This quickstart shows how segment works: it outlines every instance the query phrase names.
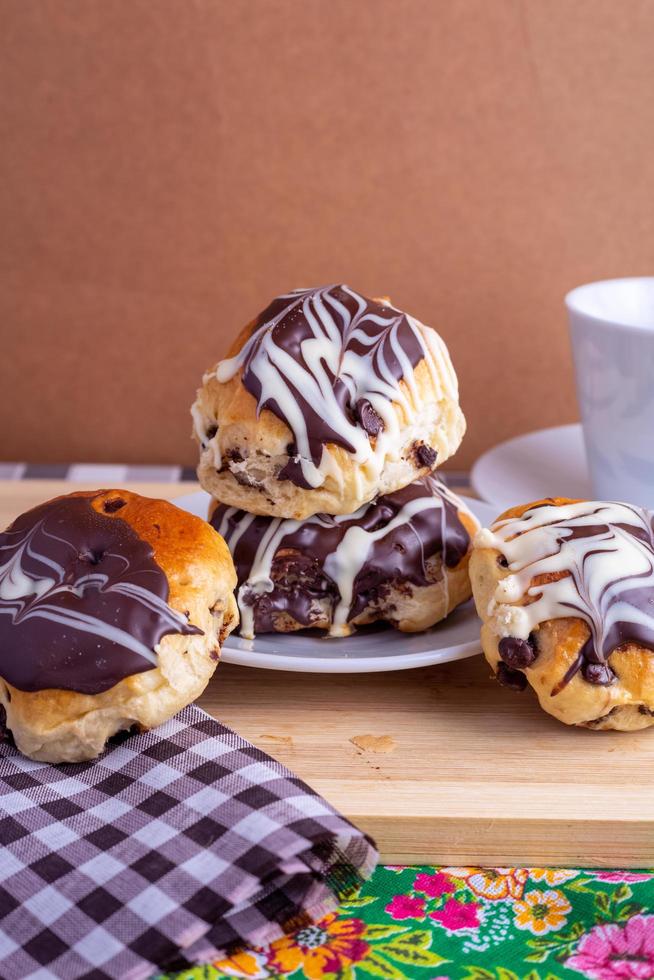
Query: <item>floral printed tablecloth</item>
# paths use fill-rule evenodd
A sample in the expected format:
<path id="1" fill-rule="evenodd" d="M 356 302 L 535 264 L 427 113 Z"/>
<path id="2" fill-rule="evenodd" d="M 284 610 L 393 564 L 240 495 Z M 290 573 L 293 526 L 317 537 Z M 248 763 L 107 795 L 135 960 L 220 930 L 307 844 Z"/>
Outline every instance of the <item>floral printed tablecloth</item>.
<path id="1" fill-rule="evenodd" d="M 228 978 L 291 978 L 295 980 L 367 980 L 371 978 L 431 980 L 578 980 L 582 977 L 604 980 L 649 980 L 654 977 L 654 871 L 633 872 L 534 868 L 482 869 L 467 867 L 379 867 L 357 898 L 313 926 L 306 927 L 273 943 L 270 947 L 240 953 L 230 959 L 174 975 L 176 980 L 224 980 Z"/>

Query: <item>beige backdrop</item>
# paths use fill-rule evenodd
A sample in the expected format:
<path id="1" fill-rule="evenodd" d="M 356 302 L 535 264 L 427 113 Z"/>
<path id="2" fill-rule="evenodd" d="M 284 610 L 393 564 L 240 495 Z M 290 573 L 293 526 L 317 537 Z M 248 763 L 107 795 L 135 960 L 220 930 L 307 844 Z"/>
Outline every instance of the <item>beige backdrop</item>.
<path id="1" fill-rule="evenodd" d="M 576 413 L 562 297 L 570 287 L 593 278 L 653 272 L 654 259 L 654 0 L 0 0 L 3 46 L 0 56 L 2 178 L 0 182 L 2 375 L 0 456 L 4 459 L 193 462 L 188 406 L 203 369 L 224 351 L 228 339 L 274 295 L 294 287 L 343 280 L 369 294 L 382 294 L 443 331 L 457 368 L 470 431 L 453 465 L 468 465 L 483 448 L 520 431 L 575 419 Z"/>

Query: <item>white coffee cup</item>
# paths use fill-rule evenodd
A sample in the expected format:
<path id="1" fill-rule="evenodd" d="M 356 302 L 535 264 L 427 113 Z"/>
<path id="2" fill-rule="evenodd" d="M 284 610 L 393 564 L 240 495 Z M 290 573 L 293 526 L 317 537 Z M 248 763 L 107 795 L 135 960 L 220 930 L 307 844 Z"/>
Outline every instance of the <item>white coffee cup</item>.
<path id="1" fill-rule="evenodd" d="M 654 276 L 601 281 L 577 287 L 566 296 L 578 396 L 593 492 L 597 499 L 620 500 L 654 509 Z"/>

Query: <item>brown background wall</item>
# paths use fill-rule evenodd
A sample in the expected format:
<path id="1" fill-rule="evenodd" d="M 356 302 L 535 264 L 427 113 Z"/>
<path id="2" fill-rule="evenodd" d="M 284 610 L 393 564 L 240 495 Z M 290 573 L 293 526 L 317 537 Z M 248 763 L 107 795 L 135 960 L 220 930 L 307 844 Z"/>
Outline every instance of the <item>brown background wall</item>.
<path id="1" fill-rule="evenodd" d="M 593 278 L 653 272 L 654 255 L 654 1 L 643 0 L 0 0 L 4 49 L 1 53 L 0 312 L 3 358 L 0 388 L 0 456 L 4 459 L 193 462 L 187 409 L 203 369 L 223 352 L 228 339 L 274 295 L 293 287 L 342 280 L 369 294 L 383 294 L 443 331 L 458 370 L 470 432 L 454 465 L 467 465 L 484 447 L 520 431 L 570 420 L 576 415 L 562 298 L 570 287 Z"/>

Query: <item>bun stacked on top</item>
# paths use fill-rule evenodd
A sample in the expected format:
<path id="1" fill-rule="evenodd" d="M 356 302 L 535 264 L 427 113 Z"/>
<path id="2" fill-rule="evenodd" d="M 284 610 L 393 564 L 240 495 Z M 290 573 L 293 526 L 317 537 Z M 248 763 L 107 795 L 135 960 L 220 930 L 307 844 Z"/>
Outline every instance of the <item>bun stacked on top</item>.
<path id="1" fill-rule="evenodd" d="M 243 636 L 265 631 L 285 632 L 309 626 L 346 636 L 356 626 L 382 619 L 407 632 L 427 628 L 471 595 L 466 572 L 471 534 L 478 528 L 475 518 L 433 475 L 436 468 L 455 453 L 465 432 L 465 420 L 458 403 L 458 382 L 446 347 L 437 332 L 383 300 L 366 298 L 343 284 L 294 291 L 274 299 L 242 332 L 225 358 L 206 373 L 192 409 L 195 436 L 200 446 L 199 481 L 215 500 L 210 519 L 225 537 L 237 564 Z"/>

